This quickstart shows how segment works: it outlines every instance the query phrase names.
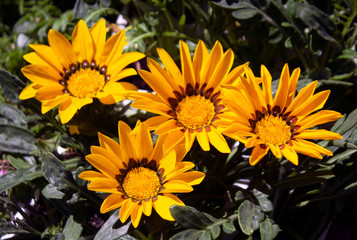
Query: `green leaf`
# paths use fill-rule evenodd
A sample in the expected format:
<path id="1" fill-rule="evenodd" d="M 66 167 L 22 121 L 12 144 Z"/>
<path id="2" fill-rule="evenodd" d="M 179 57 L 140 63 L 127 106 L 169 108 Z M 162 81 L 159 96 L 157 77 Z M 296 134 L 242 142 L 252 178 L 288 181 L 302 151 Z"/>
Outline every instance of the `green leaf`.
<path id="1" fill-rule="evenodd" d="M 29 155 L 33 154 L 34 151 L 38 149 L 36 145 L 35 146 L 36 140 L 34 136 L 31 132 L 26 129 L 17 126 L 4 124 L 0 124 L 0 150 L 7 152 L 25 154 Z"/>
<path id="2" fill-rule="evenodd" d="M 173 218 L 181 225 L 186 228 L 203 229 L 204 229 L 212 223 L 205 215 L 194 208 L 189 206 L 184 206 L 174 205 L 170 207 L 170 212 Z"/>
<path id="3" fill-rule="evenodd" d="M 11 171 L 1 176 L 0 177 L 0 193 L 23 182 L 32 180 L 43 176 L 43 174 L 41 170 L 41 166 L 37 165 L 29 168 Z"/>
<path id="4" fill-rule="evenodd" d="M 260 225 L 260 230 L 261 240 L 270 240 L 274 239 L 281 230 L 277 224 L 273 224 L 272 220 L 268 218 L 266 218 Z"/>
<path id="5" fill-rule="evenodd" d="M 247 235 L 251 235 L 255 230 L 259 228 L 259 224 L 261 220 L 262 221 L 264 217 L 264 212 L 263 214 L 262 209 L 260 206 L 256 205 L 248 200 L 246 200 L 239 206 L 238 211 L 238 222 L 243 233 Z"/>
<path id="6" fill-rule="evenodd" d="M 334 177 L 334 175 L 333 171 L 329 170 L 319 170 L 315 171 L 312 171 L 306 172 L 302 174 L 296 175 L 292 177 L 290 177 L 275 184 L 275 187 L 282 188 L 295 188 L 309 185 L 322 182 L 333 177 Z"/>
<path id="7" fill-rule="evenodd" d="M 357 123 L 357 108 L 353 110 L 348 116 L 343 118 L 344 120 L 342 125 L 339 119 L 338 123 L 339 121 L 339 126 L 338 128 L 334 127 L 331 128 L 331 131 L 333 131 L 342 135 L 352 128 L 356 127 Z M 336 123 L 337 125 L 337 122 Z"/>
<path id="8" fill-rule="evenodd" d="M 240 20 L 245 20 L 250 19 L 254 17 L 259 14 L 259 9 L 257 9 L 254 5 L 244 2 L 239 2 L 237 5 L 236 9 L 232 12 L 233 17 Z"/>
<path id="9" fill-rule="evenodd" d="M 199 238 L 199 240 L 211 240 L 211 238 L 212 240 L 211 235 L 209 231 L 204 231 Z"/>
<path id="10" fill-rule="evenodd" d="M 335 26 L 333 21 L 322 11 L 318 8 L 313 5 L 306 3 L 308 2 L 304 2 L 302 3 L 296 3 L 296 15 L 305 25 L 311 29 L 315 30 L 321 37 L 328 41 L 334 42 L 338 43 L 337 42 L 330 34 L 331 33 L 335 30 Z"/>
<path id="11" fill-rule="evenodd" d="M 42 162 L 42 167 L 44 175 L 45 178 L 53 185 L 59 190 L 64 190 L 70 188 L 75 188 L 77 185 L 70 171 L 67 170 L 60 160 L 55 157 L 52 153 L 49 152 L 44 154 L 41 157 L 43 161 Z"/>
<path id="12" fill-rule="evenodd" d="M 31 167 L 32 166 L 21 158 L 16 158 L 10 155 L 6 155 L 5 157 L 4 155 L 4 159 L 7 159 L 10 163 L 11 165 L 17 169 L 23 169 Z"/>
<path id="13" fill-rule="evenodd" d="M 235 9 L 239 7 L 239 0 L 213 0 L 212 2 L 216 5 L 220 6 L 221 7 L 231 9 Z"/>
<path id="14" fill-rule="evenodd" d="M 169 239 L 172 240 L 196 240 L 200 239 L 200 237 L 207 231 L 202 230 L 192 229 L 188 229 L 183 231 L 182 231 L 176 234 Z"/>
<path id="15" fill-rule="evenodd" d="M 230 234 L 236 231 L 236 229 L 234 225 L 231 221 L 226 221 L 228 222 L 223 223 L 223 231 L 228 234 Z"/>
<path id="16" fill-rule="evenodd" d="M 220 234 L 221 230 L 219 226 L 215 225 L 210 228 L 210 229 L 212 237 L 212 239 L 214 239 L 218 238 L 218 237 Z"/>
<path id="17" fill-rule="evenodd" d="M 272 202 L 268 199 L 268 195 L 265 194 L 255 189 L 254 188 L 253 193 L 257 199 L 261 207 L 263 212 L 271 212 L 273 210 L 273 206 Z"/>
<path id="18" fill-rule="evenodd" d="M 6 71 L 7 70 L 0 69 L 0 85 L 3 93 L 5 97 L 6 98 L 12 102 L 16 104 L 21 102 L 21 101 L 18 97 L 20 93 L 25 86 L 25 84 L 16 76 Z"/>
<path id="19" fill-rule="evenodd" d="M 119 219 L 119 210 L 116 210 L 102 226 L 97 233 L 94 238 L 94 240 L 110 240 L 118 238 L 127 234 L 129 228 L 131 224 L 129 220 L 127 224 L 123 225 Z"/>
<path id="20" fill-rule="evenodd" d="M 23 112 L 12 105 L 5 103 L 1 104 L 0 105 L 0 123 L 3 124 L 15 125 L 21 127 L 26 127 L 27 125 L 26 121 L 25 120 L 25 115 Z"/>
<path id="21" fill-rule="evenodd" d="M 0 233 L 3 234 L 22 234 L 29 233 L 29 232 L 23 229 L 20 229 L 16 227 L 13 223 L 9 222 L 0 222 Z"/>
<path id="22" fill-rule="evenodd" d="M 62 199 L 65 195 L 66 194 L 58 190 L 57 189 L 54 185 L 50 184 L 48 184 L 42 189 L 41 193 L 48 199 Z"/>
<path id="23" fill-rule="evenodd" d="M 83 228 L 81 223 L 84 218 L 86 212 L 84 208 L 82 206 L 80 214 L 75 214 L 77 215 L 76 217 L 81 219 L 75 220 L 76 219 L 75 216 L 72 215 L 69 217 L 64 228 L 63 232 L 65 236 L 65 240 L 78 240 L 81 235 Z M 78 213 L 79 213 L 78 208 L 76 208 L 77 212 Z"/>

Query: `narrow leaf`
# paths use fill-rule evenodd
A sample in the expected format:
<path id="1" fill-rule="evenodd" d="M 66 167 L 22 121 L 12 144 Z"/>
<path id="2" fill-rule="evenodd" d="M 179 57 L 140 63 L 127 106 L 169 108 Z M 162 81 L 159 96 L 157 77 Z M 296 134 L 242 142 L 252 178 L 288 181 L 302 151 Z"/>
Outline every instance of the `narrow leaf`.
<path id="1" fill-rule="evenodd" d="M 127 234 L 129 228 L 131 224 L 130 220 L 124 226 L 119 219 L 119 210 L 116 210 L 103 225 L 95 236 L 93 240 L 110 240 L 118 238 Z"/>

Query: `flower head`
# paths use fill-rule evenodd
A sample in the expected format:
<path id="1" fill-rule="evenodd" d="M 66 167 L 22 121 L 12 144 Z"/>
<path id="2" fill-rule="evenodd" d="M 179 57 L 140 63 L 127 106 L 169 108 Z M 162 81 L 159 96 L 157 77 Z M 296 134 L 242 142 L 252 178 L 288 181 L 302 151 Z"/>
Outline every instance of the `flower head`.
<path id="1" fill-rule="evenodd" d="M 152 59 L 148 59 L 148 66 L 151 72 L 143 70 L 139 70 L 140 75 L 157 94 L 145 93 L 140 92 L 133 96 L 136 100 L 132 105 L 133 107 L 161 115 L 150 118 L 146 121 L 150 128 L 155 130 L 155 134 L 161 135 L 168 133 L 166 146 L 174 146 L 183 141 L 185 141 L 186 150 L 188 151 L 196 138 L 203 150 L 210 151 L 210 142 L 217 150 L 226 153 L 231 151 L 221 131 L 231 123 L 230 114 L 225 106 L 222 102 L 220 86 L 223 83 L 236 84 L 236 81 L 244 69 L 243 65 L 237 67 L 230 72 L 234 59 L 234 55 L 231 49 L 224 53 L 220 43 L 216 42 L 210 54 L 202 41 L 199 42 L 196 49 L 192 60 L 188 46 L 185 42 L 180 41 L 181 72 L 173 60 L 166 51 L 161 48 L 157 49 L 159 55 L 165 68 L 164 69 Z"/>
<path id="2" fill-rule="evenodd" d="M 317 83 L 317 80 L 302 89 L 294 99 L 298 79 L 300 74 L 300 69 L 295 69 L 290 76 L 287 63 L 282 70 L 278 89 L 273 100 L 271 87 L 272 77 L 266 68 L 261 66 L 262 90 L 255 80 L 255 77 L 249 68 L 245 68 L 247 78 L 241 77 L 243 85 L 243 90 L 227 85 L 222 87 L 224 99 L 230 110 L 236 114 L 237 118 L 233 125 L 222 133 L 230 137 L 243 142 L 247 148 L 254 148 L 249 159 L 251 165 L 257 164 L 267 153 L 269 149 L 278 159 L 283 156 L 296 165 L 298 164 L 298 152 L 315 158 L 322 159 L 322 154 L 331 156 L 332 152 L 316 144 L 304 139 L 342 139 L 342 135 L 322 129 L 309 129 L 317 125 L 336 120 L 342 117 L 340 113 L 329 110 L 318 111 L 323 107 L 331 91 L 327 90 L 314 94 Z"/>
<path id="3" fill-rule="evenodd" d="M 125 31 L 121 31 L 113 35 L 106 42 L 106 29 L 105 20 L 101 18 L 89 31 L 83 19 L 78 22 L 72 34 L 72 44 L 60 33 L 51 29 L 48 34 L 48 38 L 49 46 L 38 44 L 31 44 L 30 47 L 36 51 L 25 55 L 23 58 L 31 64 L 22 68 L 23 73 L 32 83 L 25 88 L 21 93 L 19 99 L 28 99 L 34 97 L 42 103 L 41 110 L 43 114 L 59 105 L 59 115 L 62 123 L 67 123 L 82 106 L 92 103 L 94 98 L 98 98 L 103 104 L 113 104 L 126 98 L 127 96 L 127 91 L 136 90 L 135 86 L 129 83 L 117 81 L 123 78 L 136 74 L 135 70 L 131 68 L 124 68 L 129 64 L 143 58 L 144 54 L 135 52 L 122 54 L 123 48 L 125 44 Z"/>
<path id="4" fill-rule="evenodd" d="M 119 217 L 124 223 L 130 215 L 133 226 L 137 227 L 143 213 L 147 216 L 151 216 L 153 207 L 163 219 L 170 220 L 174 220 L 170 213 L 169 208 L 172 205 L 185 205 L 182 201 L 172 193 L 179 193 L 190 192 L 193 190 L 192 185 L 198 185 L 203 179 L 206 174 L 196 171 L 186 172 L 195 166 L 192 162 L 181 162 L 186 152 L 175 149 L 164 152 L 162 146 L 165 136 L 160 136 L 157 141 L 154 147 L 152 141 L 150 133 L 145 123 L 138 122 L 136 127 L 132 130 L 123 122 L 119 122 L 119 134 L 120 144 L 113 140 L 99 133 L 99 137 L 100 147 L 94 146 L 91 147 L 91 153 L 85 157 L 92 165 L 100 171 L 86 171 L 81 173 L 78 177 L 90 181 L 88 189 L 94 191 L 106 192 L 111 194 L 104 200 L 100 210 L 102 214 L 120 207 Z"/>

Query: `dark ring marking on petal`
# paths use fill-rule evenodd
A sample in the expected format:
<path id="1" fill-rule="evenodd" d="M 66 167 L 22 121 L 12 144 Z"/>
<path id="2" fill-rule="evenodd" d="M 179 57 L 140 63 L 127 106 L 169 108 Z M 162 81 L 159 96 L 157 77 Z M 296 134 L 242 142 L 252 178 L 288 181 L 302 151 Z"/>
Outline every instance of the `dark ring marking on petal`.
<path id="1" fill-rule="evenodd" d="M 178 107 L 178 102 L 176 98 L 168 98 L 168 101 L 172 108 L 172 109 L 176 109 L 177 105 Z"/>
<path id="2" fill-rule="evenodd" d="M 205 93 L 206 94 L 204 94 L 206 99 L 210 98 L 210 97 L 214 90 L 213 88 L 209 88 Z"/>
<path id="3" fill-rule="evenodd" d="M 191 96 L 194 95 L 195 91 L 192 85 L 191 84 L 187 84 L 186 88 L 186 92 L 187 96 Z"/>

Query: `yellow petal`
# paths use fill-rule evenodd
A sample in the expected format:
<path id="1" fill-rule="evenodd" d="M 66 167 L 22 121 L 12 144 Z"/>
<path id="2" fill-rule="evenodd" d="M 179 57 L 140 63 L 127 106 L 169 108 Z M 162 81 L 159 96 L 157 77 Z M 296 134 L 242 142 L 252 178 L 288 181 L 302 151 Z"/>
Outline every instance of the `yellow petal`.
<path id="1" fill-rule="evenodd" d="M 174 94 L 170 94 L 175 90 L 171 88 L 171 86 L 167 83 L 166 79 L 161 78 L 147 71 L 143 70 L 138 70 L 139 75 L 143 78 L 146 83 L 155 91 L 162 101 L 168 105 L 169 105 L 168 99 L 170 98 L 174 98 Z M 150 61 L 149 58 L 148 61 Z"/>
<path id="2" fill-rule="evenodd" d="M 56 98 L 57 96 L 62 95 L 63 95 L 63 86 L 59 85 L 51 85 L 44 87 L 41 88 L 37 91 L 36 98 L 37 99 L 42 102 L 44 100 L 52 100 Z"/>
<path id="3" fill-rule="evenodd" d="M 144 100 L 138 100 L 132 103 L 131 106 L 132 107 L 146 111 L 157 114 L 165 116 L 166 119 L 171 118 L 172 118 L 167 112 L 172 109 L 165 104 L 160 101 L 162 100 L 156 101 L 148 98 Z M 134 96 L 136 95 L 134 94 L 133 94 Z M 157 95 L 152 95 L 155 96 Z"/>
<path id="4" fill-rule="evenodd" d="M 143 211 L 143 206 L 141 205 L 137 205 L 134 209 L 131 215 L 131 219 L 133 227 L 136 228 L 138 225 L 141 219 L 141 218 Z"/>
<path id="5" fill-rule="evenodd" d="M 218 64 L 222 57 L 223 53 L 223 49 L 221 45 L 218 41 L 216 41 L 209 55 L 206 63 L 204 67 L 201 71 L 202 71 L 201 80 L 201 84 L 208 83 L 209 80 L 218 65 Z"/>
<path id="6" fill-rule="evenodd" d="M 185 85 L 183 79 L 181 72 L 174 61 L 173 60 L 170 56 L 165 50 L 161 48 L 157 48 L 157 51 L 160 58 L 166 70 L 177 85 L 183 86 Z"/>
<path id="7" fill-rule="evenodd" d="M 216 89 L 220 84 L 226 77 L 228 73 L 231 68 L 233 63 L 234 57 L 233 51 L 230 48 L 222 57 L 215 69 L 207 84 L 207 89 L 212 88 Z"/>
<path id="8" fill-rule="evenodd" d="M 288 107 L 292 102 L 294 98 L 297 84 L 300 74 L 300 68 L 296 68 L 292 73 L 290 79 L 290 83 L 288 95 L 286 102 L 286 107 Z"/>
<path id="9" fill-rule="evenodd" d="M 196 81 L 191 58 L 190 52 L 188 46 L 184 41 L 180 40 L 180 53 L 181 65 L 182 73 L 185 84 L 185 85 L 190 84 L 191 84 L 194 89 L 196 82 Z"/>
<path id="10" fill-rule="evenodd" d="M 35 96 L 37 92 L 38 91 L 37 86 L 40 86 L 39 85 L 35 83 L 31 83 L 33 84 L 30 84 L 24 88 L 21 92 L 19 96 L 19 99 L 23 100 L 31 98 Z"/>
<path id="11" fill-rule="evenodd" d="M 110 81 L 116 81 L 125 77 L 130 76 L 138 74 L 137 73 L 134 69 L 130 68 L 128 69 L 131 69 L 129 74 L 126 75 L 122 73 L 124 68 L 128 66 L 128 65 L 137 61 L 145 57 L 145 55 L 141 53 L 137 52 L 129 52 L 123 54 L 118 58 L 114 61 L 112 61 L 111 65 L 108 65 L 107 74 L 110 74 Z"/>
<path id="12" fill-rule="evenodd" d="M 230 153 L 231 150 L 230 149 L 225 139 L 221 133 L 217 131 L 214 127 L 211 127 L 211 131 L 207 132 L 209 139 L 210 143 L 219 151 L 223 153 Z"/>
<path id="13" fill-rule="evenodd" d="M 178 175 L 171 178 L 170 180 L 181 180 L 186 182 L 187 184 L 192 185 L 196 185 L 200 184 L 203 180 L 205 176 L 205 173 L 197 171 L 192 171 L 188 172 L 182 173 Z"/>
<path id="14" fill-rule="evenodd" d="M 203 73 L 202 69 L 206 69 L 205 68 L 209 54 L 208 55 L 208 51 L 205 45 L 201 39 L 197 44 L 193 59 L 193 67 L 195 75 L 196 81 L 198 83 L 199 83 L 201 87 L 203 85 L 203 81 L 201 77 L 202 73 Z M 179 81 L 176 81 L 182 85 L 180 86 L 184 86 L 184 84 Z"/>
<path id="15" fill-rule="evenodd" d="M 105 178 L 93 178 L 89 184 L 88 187 L 89 190 L 94 191 L 109 193 L 120 193 L 118 186 L 119 185 L 117 181 L 113 179 Z"/>
<path id="16" fill-rule="evenodd" d="M 90 62 L 93 58 L 93 42 L 92 37 L 85 22 L 81 19 L 82 20 L 79 20 L 73 32 L 72 33 L 72 45 L 73 49 L 76 54 L 78 61 L 79 62 L 83 62 L 81 61 L 86 60 Z"/>
<path id="17" fill-rule="evenodd" d="M 298 107 L 292 111 L 291 116 L 295 116 L 299 115 L 302 116 L 310 114 L 310 113 L 320 109 L 323 107 L 330 93 L 330 90 L 326 90 L 318 93 L 309 98 L 306 102 L 303 103 Z"/>
<path id="18" fill-rule="evenodd" d="M 288 64 L 285 64 L 282 71 L 280 78 L 279 85 L 274 99 L 273 106 L 271 107 L 278 106 L 282 109 L 285 107 L 285 104 L 288 97 L 290 81 L 290 77 Z"/>
<path id="19" fill-rule="evenodd" d="M 146 124 L 139 121 L 137 121 L 137 124 L 133 131 L 133 133 L 135 132 L 136 139 L 135 140 L 135 145 L 133 146 L 136 146 L 138 159 L 148 158 L 152 154 L 153 148 L 153 144 L 151 135 Z"/>
<path id="20" fill-rule="evenodd" d="M 180 92 L 180 90 L 179 86 L 175 80 L 174 80 L 173 76 L 168 73 L 170 72 L 165 71 L 157 62 L 149 58 L 147 61 L 147 65 L 151 72 L 153 74 L 157 76 L 161 79 L 165 79 L 166 81 L 174 91 L 176 91 Z M 180 74 L 181 76 L 181 73 Z"/>
<path id="21" fill-rule="evenodd" d="M 93 40 L 93 44 L 95 48 L 94 54 L 94 58 L 97 64 L 101 63 L 100 62 L 100 58 L 102 54 L 106 39 L 106 26 L 105 21 L 103 18 L 101 19 L 93 25 L 89 31 L 91 35 Z"/>
<path id="22" fill-rule="evenodd" d="M 72 118 L 75 114 L 77 112 L 77 108 L 72 102 L 71 98 L 69 98 L 64 101 L 60 103 L 59 108 L 59 114 L 62 125 L 63 124 L 67 123 L 68 121 L 72 119 Z"/>
<path id="23" fill-rule="evenodd" d="M 163 219 L 171 221 L 175 221 L 174 220 L 169 210 L 169 208 L 173 205 L 177 205 L 184 206 L 184 204 L 179 198 L 172 194 L 166 194 L 162 195 L 158 195 L 158 196 L 157 200 L 153 202 L 154 209 L 156 210 L 156 211 Z"/>
<path id="24" fill-rule="evenodd" d="M 297 152 L 314 158 L 321 159 L 323 158 L 321 154 L 317 151 L 313 149 L 308 147 L 302 143 L 301 143 L 297 140 L 292 140 L 293 145 L 293 149 Z"/>
<path id="25" fill-rule="evenodd" d="M 163 124 L 171 118 L 172 117 L 160 116 L 155 116 L 153 117 L 152 117 L 146 120 L 145 122 L 149 128 L 149 130 L 154 130 L 158 128 L 159 126 Z"/>
<path id="26" fill-rule="evenodd" d="M 332 152 L 312 142 L 301 139 L 296 139 L 295 141 L 299 143 L 300 145 L 306 147 L 304 148 L 309 148 L 320 153 L 328 156 L 332 156 L 333 154 Z"/>
<path id="27" fill-rule="evenodd" d="M 164 173 L 163 177 L 170 173 L 175 167 L 176 163 L 176 152 L 174 151 L 170 151 L 161 159 L 160 160 L 158 169 L 164 168 Z"/>
<path id="28" fill-rule="evenodd" d="M 129 198 L 123 203 L 120 209 L 119 216 L 120 219 L 122 223 L 124 223 L 132 213 L 135 208 L 138 204 L 140 202 L 133 202 L 131 198 Z"/>
<path id="29" fill-rule="evenodd" d="M 101 148 L 102 147 L 107 150 L 111 152 L 118 157 L 118 159 L 124 160 L 121 153 L 119 144 L 114 140 L 106 136 L 99 132 L 98 133 L 98 137 Z"/>
<path id="30" fill-rule="evenodd" d="M 122 121 L 119 121 L 118 126 L 119 134 L 119 138 L 121 143 L 120 145 L 123 159 L 131 159 L 129 158 L 137 159 L 136 152 L 134 149 L 134 143 L 133 139 L 130 135 L 131 131 L 131 129 L 127 124 Z"/>
<path id="31" fill-rule="evenodd" d="M 79 174 L 78 177 L 85 180 L 90 181 L 94 179 L 95 178 L 105 178 L 107 177 L 100 172 L 94 171 L 88 170 L 90 171 L 85 171 Z"/>
<path id="32" fill-rule="evenodd" d="M 164 189 L 159 192 L 162 193 L 182 193 L 189 192 L 193 191 L 193 189 L 190 185 L 185 182 L 181 180 L 171 180 L 163 184 Z"/>
<path id="33" fill-rule="evenodd" d="M 205 151 L 209 151 L 210 149 L 209 139 L 206 131 L 201 131 L 203 132 L 197 132 L 197 134 L 196 134 L 198 142 L 203 150 Z"/>
<path id="34" fill-rule="evenodd" d="M 91 153 L 96 154 L 102 155 L 112 162 L 117 168 L 122 169 L 124 168 L 122 161 L 118 156 L 111 151 L 101 147 L 96 146 L 92 146 L 90 147 Z"/>
<path id="35" fill-rule="evenodd" d="M 296 97 L 290 105 L 288 106 L 286 111 L 284 112 L 290 112 L 300 106 L 310 98 L 313 94 L 317 85 L 318 81 L 314 81 L 307 86 L 301 89 L 297 96 Z"/>
<path id="36" fill-rule="evenodd" d="M 302 127 L 297 131 L 300 132 L 301 132 L 306 129 L 328 122 L 334 121 L 344 116 L 335 111 L 327 110 L 323 110 L 316 113 L 310 115 L 300 120 L 299 118 L 296 124 Z"/>
<path id="37" fill-rule="evenodd" d="M 152 212 L 152 199 L 150 198 L 147 200 L 142 201 L 143 207 L 143 212 L 146 216 L 150 216 Z"/>
<path id="38" fill-rule="evenodd" d="M 282 156 L 281 150 L 280 150 L 279 146 L 276 146 L 272 144 L 269 144 L 268 146 L 269 148 L 276 158 L 280 159 Z"/>
<path id="39" fill-rule="evenodd" d="M 294 149 L 294 148 L 291 147 L 287 144 L 286 143 L 281 151 L 285 158 L 287 159 L 295 165 L 298 165 L 298 156 Z"/>
<path id="40" fill-rule="evenodd" d="M 187 130 L 184 134 L 180 129 L 173 131 L 168 134 L 165 140 L 164 145 L 164 150 L 165 152 L 170 151 L 177 146 L 180 142 L 184 141 L 187 135 L 186 134 Z M 194 138 L 193 139 L 194 141 Z"/>
<path id="41" fill-rule="evenodd" d="M 97 169 L 103 173 L 104 175 L 116 181 L 117 180 L 115 180 L 117 175 L 120 174 L 119 169 L 108 159 L 104 156 L 99 154 L 90 154 L 86 156 L 86 160 Z"/>
<path id="42" fill-rule="evenodd" d="M 263 92 L 266 103 L 270 105 L 271 107 L 273 104 L 272 90 L 271 85 L 272 81 L 272 77 L 268 70 L 267 69 L 263 64 L 261 67 L 261 75 L 263 88 Z"/>
<path id="43" fill-rule="evenodd" d="M 35 65 L 31 64 L 33 65 L 28 65 L 22 68 L 21 70 L 24 75 L 33 82 L 36 83 L 43 85 L 60 85 L 58 81 L 61 77 L 58 72 L 57 72 L 53 69 L 52 68 L 39 65 Z"/>
<path id="44" fill-rule="evenodd" d="M 63 72 L 63 67 L 59 59 L 55 54 L 52 49 L 51 47 L 45 45 L 39 44 L 30 44 L 29 46 L 34 50 L 35 50 L 37 56 L 40 58 L 55 70 L 58 72 Z M 42 65 L 42 62 L 38 62 L 36 57 L 35 59 L 33 55 L 28 54 L 24 56 L 25 60 L 33 64 L 38 64 Z"/>
<path id="45" fill-rule="evenodd" d="M 155 131 L 156 136 L 157 135 L 161 135 L 174 130 L 178 129 L 177 124 L 176 126 L 177 121 L 173 119 L 170 119 L 168 120 L 164 123 L 159 126 L 158 127 Z"/>
<path id="46" fill-rule="evenodd" d="M 165 174 L 166 180 L 169 180 L 174 177 L 193 168 L 195 165 L 195 164 L 191 162 L 186 162 L 186 161 L 184 162 L 180 162 L 176 164 L 175 168 L 173 168 L 171 172 L 166 175 Z"/>
<path id="47" fill-rule="evenodd" d="M 298 134 L 295 138 L 308 139 L 319 139 L 332 140 L 343 139 L 343 138 L 340 134 L 336 133 L 323 129 L 317 129 L 319 130 L 312 129 L 308 129 L 310 130 L 305 130 Z"/>
<path id="48" fill-rule="evenodd" d="M 257 145 L 253 150 L 249 159 L 249 163 L 253 166 L 257 164 L 267 153 L 269 149 L 268 147 L 263 148 L 259 145 Z"/>
<path id="49" fill-rule="evenodd" d="M 55 99 L 47 101 L 43 101 L 41 106 L 41 110 L 42 114 L 44 114 L 58 105 L 65 101 L 70 100 L 69 94 L 65 94 L 61 96 L 57 96 Z"/>
<path id="50" fill-rule="evenodd" d="M 225 84 L 230 85 L 235 83 L 239 83 L 241 86 L 240 77 L 244 72 L 244 67 L 248 67 L 249 63 L 250 62 L 247 62 L 243 64 L 236 67 L 229 73 L 225 79 L 223 79 L 222 84 Z"/>
<path id="51" fill-rule="evenodd" d="M 125 200 L 122 194 L 113 194 L 109 195 L 103 202 L 101 206 L 100 211 L 101 213 L 105 213 L 117 208 L 121 207 L 123 203 Z"/>
<path id="52" fill-rule="evenodd" d="M 102 58 L 101 63 L 103 63 L 107 66 L 111 66 L 114 63 L 121 57 L 123 49 L 127 42 L 125 42 L 125 30 L 120 30 L 122 31 L 118 32 L 109 38 L 107 42 L 106 42 L 104 46 Z"/>
<path id="53" fill-rule="evenodd" d="M 77 60 L 76 55 L 72 48 L 71 44 L 69 42 L 63 35 L 56 31 L 52 29 L 51 29 L 48 34 L 48 41 L 53 51 L 54 55 L 56 55 L 59 60 L 64 67 L 68 70 L 70 65 L 73 64 L 77 64 Z"/>
<path id="54" fill-rule="evenodd" d="M 251 148 L 261 144 L 264 144 L 258 137 L 257 135 L 254 135 L 250 138 L 249 138 L 245 144 L 247 148 Z"/>

